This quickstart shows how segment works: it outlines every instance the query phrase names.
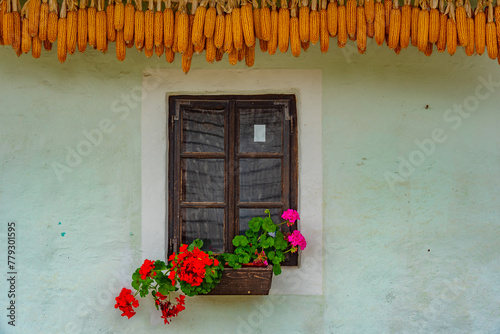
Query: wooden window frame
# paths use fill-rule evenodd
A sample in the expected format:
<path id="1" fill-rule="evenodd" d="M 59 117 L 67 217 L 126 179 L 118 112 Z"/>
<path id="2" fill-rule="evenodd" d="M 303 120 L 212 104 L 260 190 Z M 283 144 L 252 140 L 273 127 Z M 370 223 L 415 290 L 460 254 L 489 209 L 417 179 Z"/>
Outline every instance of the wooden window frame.
<path id="1" fill-rule="evenodd" d="M 232 252 L 234 247 L 231 242 L 234 236 L 238 234 L 239 226 L 238 208 L 280 208 L 284 210 L 289 208 L 298 209 L 298 146 L 296 97 L 292 94 L 264 94 L 262 95 L 181 95 L 169 96 L 168 103 L 169 107 L 168 126 L 169 141 L 168 150 L 168 197 L 167 204 L 168 210 L 167 247 L 167 256 L 178 250 L 182 239 L 181 230 L 181 207 L 221 207 L 227 210 L 224 216 L 224 248 L 226 252 Z M 252 107 L 270 107 L 282 109 L 282 153 L 244 153 L 238 152 L 239 144 L 239 108 Z M 282 195 L 281 202 L 238 202 L 239 197 L 238 188 L 239 183 L 238 168 L 238 161 L 242 158 L 281 158 L 281 163 Z M 181 163 L 183 158 L 198 158 L 202 159 L 215 158 L 224 159 L 224 203 L 214 202 L 182 202 L 182 179 Z M 182 152 L 182 110 L 195 107 L 224 110 L 224 153 L 190 152 Z M 298 264 L 298 255 L 287 253 L 287 258 L 284 265 L 294 266 Z M 290 228 L 285 224 L 281 226 L 282 233 L 289 233 L 296 229 L 296 224 Z"/>

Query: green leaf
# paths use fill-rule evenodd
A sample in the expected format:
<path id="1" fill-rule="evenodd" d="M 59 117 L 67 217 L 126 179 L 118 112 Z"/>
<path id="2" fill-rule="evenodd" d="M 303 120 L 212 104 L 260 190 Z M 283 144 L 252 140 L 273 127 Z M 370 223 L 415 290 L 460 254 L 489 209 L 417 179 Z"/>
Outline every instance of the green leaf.
<path id="1" fill-rule="evenodd" d="M 262 242 L 262 247 L 264 248 L 268 248 L 273 247 L 275 243 L 275 239 L 271 237 L 269 237 L 265 239 L 266 240 Z"/>
<path id="2" fill-rule="evenodd" d="M 277 227 L 276 226 L 273 222 L 271 218 L 267 217 L 263 219 L 262 229 L 267 232 L 271 232 L 271 233 L 276 231 Z"/>
<path id="3" fill-rule="evenodd" d="M 156 261 L 155 261 L 154 265 L 154 269 L 157 270 L 164 270 L 166 269 L 166 265 L 165 262 L 158 260 Z"/>
<path id="4" fill-rule="evenodd" d="M 281 265 L 279 264 L 275 264 L 273 267 L 273 272 L 275 276 L 276 274 L 276 276 L 280 274 L 281 274 Z"/>
<path id="5" fill-rule="evenodd" d="M 194 244 L 194 246 L 200 249 L 203 247 L 203 241 L 200 239 L 195 239 L 192 244 Z"/>
<path id="6" fill-rule="evenodd" d="M 256 237 L 255 236 L 256 234 L 257 233 L 252 230 L 250 229 L 246 231 L 245 234 L 248 238 Z"/>
<path id="7" fill-rule="evenodd" d="M 277 250 L 284 250 L 288 246 L 288 242 L 286 241 L 284 236 L 282 232 L 278 231 L 277 230 L 276 235 L 274 246 Z"/>
<path id="8" fill-rule="evenodd" d="M 260 229 L 263 221 L 261 217 L 253 217 L 249 222 L 249 228 L 255 232 L 258 232 Z"/>
<path id="9" fill-rule="evenodd" d="M 233 238 L 233 245 L 237 247 L 240 246 L 246 246 L 248 244 L 248 240 L 246 236 L 238 235 Z"/>
<path id="10" fill-rule="evenodd" d="M 267 254 L 267 255 L 270 260 L 273 260 L 275 256 L 275 252 L 273 251 L 272 251 Z"/>

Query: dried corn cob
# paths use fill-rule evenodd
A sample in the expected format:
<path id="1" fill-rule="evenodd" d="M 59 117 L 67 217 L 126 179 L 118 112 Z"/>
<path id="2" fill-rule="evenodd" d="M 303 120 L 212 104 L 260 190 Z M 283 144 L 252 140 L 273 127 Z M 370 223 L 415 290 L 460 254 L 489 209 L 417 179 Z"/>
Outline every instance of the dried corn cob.
<path id="1" fill-rule="evenodd" d="M 128 0 L 127 4 L 125 5 L 124 12 L 124 22 L 123 26 L 124 34 L 124 39 L 126 43 L 130 43 L 134 40 L 135 20 L 135 8 L 133 4 L 132 5 L 131 0 Z"/>
<path id="2" fill-rule="evenodd" d="M 259 41 L 259 46 L 262 52 L 266 52 L 268 51 L 268 47 L 267 46 L 268 42 L 261 39 Z"/>
<path id="3" fill-rule="evenodd" d="M 287 6 L 286 0 L 281 0 L 281 6 L 279 10 L 278 27 L 278 45 L 280 52 L 284 53 L 288 51 L 289 46 L 290 30 L 290 12 Z M 267 43 L 266 48 L 267 50 Z"/>
<path id="4" fill-rule="evenodd" d="M 217 12 L 215 6 L 215 1 L 213 0 L 210 3 L 210 7 L 207 9 L 205 17 L 204 26 L 203 32 L 206 38 L 213 37 L 214 35 L 216 20 Z M 215 50 L 214 52 L 214 58 L 215 56 Z"/>
<path id="5" fill-rule="evenodd" d="M 0 45 L 4 45 L 3 36 L 3 21 L 4 13 L 6 12 L 7 8 L 7 0 L 2 0 L 4 1 L 0 1 Z"/>
<path id="6" fill-rule="evenodd" d="M 242 47 L 239 51 L 238 49 L 238 60 L 239 62 L 243 60 L 244 60 L 245 56 L 246 48 L 247 48 L 245 44 L 244 43 Z"/>
<path id="7" fill-rule="evenodd" d="M 21 48 L 20 48 L 22 53 L 27 53 L 30 51 L 31 47 L 32 39 L 29 33 L 29 20 L 26 16 L 22 19 L 21 26 L 22 31 L 21 44 Z"/>
<path id="8" fill-rule="evenodd" d="M 87 27 L 88 31 L 88 42 L 91 47 L 96 48 L 96 16 L 97 10 L 95 7 L 95 0 L 91 0 L 90 6 L 88 7 L 87 12 L 88 23 Z"/>
<path id="9" fill-rule="evenodd" d="M 278 40 L 278 12 L 275 5 L 274 1 L 273 4 L 271 12 L 271 37 L 267 44 L 268 44 L 268 51 L 270 55 L 272 55 L 276 53 Z"/>
<path id="10" fill-rule="evenodd" d="M 63 1 L 58 22 L 58 27 L 57 31 L 58 35 L 57 38 L 58 42 L 57 43 L 57 47 L 58 59 L 61 63 L 65 61 L 67 56 L 67 50 L 66 46 L 67 40 L 66 31 L 67 27 L 66 18 L 66 9 L 67 3 L 66 5 L 67 0 L 63 0 Z"/>
<path id="11" fill-rule="evenodd" d="M 173 48 L 166 48 L 165 51 L 165 56 L 166 60 L 168 63 L 172 63 L 174 61 L 175 57 L 175 52 L 171 49 Z"/>
<path id="12" fill-rule="evenodd" d="M 196 54 L 200 54 L 204 51 L 206 42 L 206 38 L 203 33 L 202 36 L 202 40 L 198 44 L 194 45 L 194 51 Z"/>
<path id="13" fill-rule="evenodd" d="M 375 34 L 375 29 L 374 20 L 371 22 L 367 23 L 367 37 L 373 38 Z"/>
<path id="14" fill-rule="evenodd" d="M 12 6 L 13 4 L 12 10 L 13 26 L 13 30 L 12 47 L 15 51 L 19 50 L 21 47 L 21 16 L 18 10 L 17 6 L 18 2 L 17 1 L 13 1 Z"/>
<path id="15" fill-rule="evenodd" d="M 375 14 L 375 0 L 368 0 L 364 2 L 365 11 L 365 15 L 367 23 L 369 23 L 374 22 Z"/>
<path id="16" fill-rule="evenodd" d="M 385 15 L 384 4 L 380 1 L 382 0 L 378 0 L 375 4 L 375 17 L 374 21 L 375 35 L 374 37 L 377 44 L 378 45 L 382 45 L 385 37 Z"/>
<path id="17" fill-rule="evenodd" d="M 310 21 L 310 10 L 308 4 L 308 0 L 301 0 L 301 7 L 300 7 L 298 16 L 299 22 L 299 33 L 300 41 L 304 43 L 308 41 L 309 41 L 310 33 L 310 25 L 309 27 Z"/>
<path id="18" fill-rule="evenodd" d="M 38 34 L 39 23 L 40 9 L 41 4 L 40 0 L 29 0 L 28 14 L 29 24 L 29 32 L 31 37 L 37 36 Z"/>
<path id="19" fill-rule="evenodd" d="M 78 20 L 77 39 L 77 43 L 78 49 L 80 52 L 84 52 L 86 48 L 88 37 L 88 20 L 86 4 L 88 2 L 85 0 L 81 0 L 79 9 L 78 10 Z"/>
<path id="20" fill-rule="evenodd" d="M 4 1 L 8 1 L 7 4 L 7 8 L 5 14 L 4 12 L 3 21 L 3 39 L 4 45 L 12 45 L 14 37 L 14 21 L 13 14 L 10 7 L 10 3 L 8 0 L 4 0 Z"/>
<path id="21" fill-rule="evenodd" d="M 325 53 L 328 51 L 329 47 L 329 41 L 330 37 L 328 29 L 327 14 L 327 0 L 321 0 L 322 2 L 320 13 L 320 44 L 321 52 Z"/>
<path id="22" fill-rule="evenodd" d="M 467 45 L 465 48 L 465 52 L 467 56 L 471 56 L 474 54 L 475 50 L 475 36 L 474 29 L 475 27 L 474 20 L 472 17 L 472 10 L 471 6 L 470 1 L 467 0 L 465 6 L 467 18 L 466 20 L 468 40 Z"/>
<path id="23" fill-rule="evenodd" d="M 135 23 L 134 26 L 134 37 L 135 45 L 138 50 L 142 50 L 144 48 L 145 28 L 145 15 L 141 8 L 139 8 L 139 2 L 137 2 L 136 10 L 135 12 L 134 19 Z"/>
<path id="24" fill-rule="evenodd" d="M 260 19 L 261 27 L 262 39 L 266 41 L 268 41 L 271 39 L 272 27 L 270 10 L 268 6 L 266 1 L 261 1 L 262 9 L 261 7 L 260 14 Z"/>
<path id="25" fill-rule="evenodd" d="M 238 52 L 234 47 L 228 55 L 228 60 L 231 65 L 236 65 L 238 61 Z"/>
<path id="26" fill-rule="evenodd" d="M 337 20 L 338 24 L 337 33 L 337 43 L 339 48 L 344 48 L 347 42 L 347 32 L 346 11 L 346 7 L 344 4 L 344 0 L 339 0 L 339 2 L 337 8 Z"/>
<path id="27" fill-rule="evenodd" d="M 304 43 L 302 42 L 301 41 L 301 46 L 302 50 L 307 51 L 310 45 L 310 41 L 308 41 Z"/>
<path id="28" fill-rule="evenodd" d="M 299 19 L 297 16 L 297 8 L 296 3 L 292 4 L 291 12 L 290 25 L 290 41 L 291 51 L 293 56 L 297 57 L 299 56 L 301 51 L 299 25 Z"/>
<path id="29" fill-rule="evenodd" d="M 38 36 L 36 36 L 32 38 L 32 57 L 36 59 L 40 58 L 41 54 L 42 44 L 42 42 Z"/>
<path id="30" fill-rule="evenodd" d="M 384 0 L 384 9 L 385 27 L 385 35 L 387 36 L 389 35 L 390 17 L 390 13 L 393 7 L 393 3 L 391 2 L 394 0 Z"/>
<path id="31" fill-rule="evenodd" d="M 476 51 L 478 55 L 482 55 L 484 52 L 486 40 L 485 34 L 486 26 L 486 18 L 485 14 L 483 10 L 483 4 L 482 0 L 478 0 L 478 3 L 476 8 L 475 17 L 475 43 Z"/>
<path id="32" fill-rule="evenodd" d="M 154 46 L 152 49 L 148 49 L 144 48 L 145 54 L 145 55 L 147 58 L 151 58 L 153 56 L 154 52 Z"/>
<path id="33" fill-rule="evenodd" d="M 254 24 L 252 8 L 252 4 L 249 2 L 245 4 L 246 0 L 242 0 L 241 10 L 241 24 L 243 32 L 244 41 L 247 47 L 254 46 L 255 44 L 255 37 Z"/>
<path id="34" fill-rule="evenodd" d="M 357 45 L 358 51 L 360 54 L 364 54 L 366 50 L 367 32 L 366 34 L 367 26 L 365 12 L 365 8 L 362 3 L 362 0 L 359 6 L 358 5 L 356 10 L 357 12 L 357 16 L 356 20 L 357 24 Z"/>
<path id="35" fill-rule="evenodd" d="M 58 16 L 59 18 L 57 7 L 57 2 L 54 0 L 49 0 L 49 6 L 48 25 L 47 38 L 49 42 L 53 43 L 56 41 L 58 34 Z"/>
<path id="36" fill-rule="evenodd" d="M 418 28 L 419 24 L 420 8 L 418 4 L 418 0 L 414 0 L 414 4 L 412 8 L 411 17 L 411 34 L 410 32 L 411 40 L 411 44 L 414 46 L 418 46 Z"/>
<path id="37" fill-rule="evenodd" d="M 401 23 L 400 38 L 400 42 L 399 44 L 402 49 L 406 49 L 408 47 L 409 43 L 411 27 L 411 11 L 410 0 L 405 0 L 403 7 L 401 9 Z"/>
<path id="38" fill-rule="evenodd" d="M 232 22 L 233 41 L 233 45 L 236 50 L 240 50 L 243 46 L 244 41 L 243 40 L 243 34 L 241 22 L 241 9 L 237 7 L 234 7 L 231 12 L 232 18 L 231 22 Z"/>
<path id="39" fill-rule="evenodd" d="M 434 44 L 430 42 L 429 41 L 426 49 L 424 52 L 424 53 L 426 56 L 430 56 L 432 54 L 433 50 L 433 46 Z"/>
<path id="40" fill-rule="evenodd" d="M 44 49 L 47 51 L 51 51 L 52 49 L 52 44 L 47 38 L 44 42 L 43 40 Z"/>
<path id="41" fill-rule="evenodd" d="M 455 11 L 456 19 L 457 30 L 458 36 L 458 40 L 462 46 L 466 46 L 468 42 L 468 36 L 467 21 L 466 23 L 467 16 L 465 8 L 463 5 L 463 1 L 461 0 L 457 0 L 456 2 L 457 6 Z"/>
<path id="42" fill-rule="evenodd" d="M 330 0 L 328 4 L 327 11 L 327 23 L 328 31 L 330 36 L 333 37 L 337 36 L 338 28 L 338 8 L 337 1 L 335 0 Z"/>
<path id="43" fill-rule="evenodd" d="M 245 63 L 247 67 L 251 67 L 254 65 L 255 57 L 255 45 L 253 45 L 253 46 L 245 48 Z"/>
<path id="44" fill-rule="evenodd" d="M 154 15 L 154 44 L 156 48 L 159 48 L 161 45 L 164 49 L 164 20 L 163 13 L 161 9 L 161 0 L 157 0 L 157 7 L 156 11 Z M 162 55 L 163 53 L 163 48 L 161 53 Z M 155 50 L 155 53 L 157 53 L 157 50 Z"/>
<path id="45" fill-rule="evenodd" d="M 398 6 L 397 0 L 394 0 L 394 8 L 390 12 L 390 18 L 389 16 L 390 24 L 389 28 L 388 47 L 393 50 L 400 44 L 401 23 L 401 12 Z"/>
<path id="46" fill-rule="evenodd" d="M 347 0 L 346 5 L 346 25 L 347 33 L 351 39 L 355 36 L 356 32 L 356 0 Z"/>
<path id="47" fill-rule="evenodd" d="M 195 8 L 194 21 L 192 29 L 191 36 L 192 42 L 195 46 L 202 41 L 202 37 L 204 36 L 204 27 L 207 8 L 206 10 L 206 1 L 204 1 L 197 7 L 197 0 L 193 0 L 193 5 Z"/>
<path id="48" fill-rule="evenodd" d="M 439 37 L 440 21 L 440 13 L 437 7 L 439 3 L 439 0 L 430 0 L 431 7 L 429 15 L 429 42 L 434 43 L 436 43 Z"/>
<path id="49" fill-rule="evenodd" d="M 498 56 L 498 41 L 497 37 L 496 26 L 494 22 L 494 11 L 493 7 L 492 0 L 488 1 L 488 21 L 486 24 L 486 43 L 489 59 L 496 59 Z"/>
<path id="50" fill-rule="evenodd" d="M 107 37 L 108 41 L 114 42 L 116 39 L 115 17 L 115 9 L 114 0 L 108 0 L 108 6 L 106 7 L 106 11 Z"/>
<path id="51" fill-rule="evenodd" d="M 116 56 L 119 61 L 123 61 L 125 59 L 126 55 L 126 44 L 124 38 L 124 30 L 122 29 L 123 30 L 118 30 L 116 34 Z"/>
<path id="52" fill-rule="evenodd" d="M 260 21 L 260 9 L 257 0 L 252 0 L 253 8 L 253 18 L 254 22 L 255 38 L 260 39 L 262 38 L 261 24 Z M 215 26 L 215 8 L 214 10 L 214 13 L 213 20 Z"/>
<path id="53" fill-rule="evenodd" d="M 155 54 L 159 57 L 161 57 L 163 55 L 165 48 L 163 42 L 163 40 L 161 44 L 162 45 L 156 46 L 155 44 L 154 50 Z"/>
<path id="54" fill-rule="evenodd" d="M 117 32 L 124 29 L 125 15 L 125 5 L 124 5 L 122 0 L 115 0 L 114 9 L 114 28 Z"/>
<path id="55" fill-rule="evenodd" d="M 48 0 L 43 0 L 40 9 L 39 26 L 39 30 L 38 35 L 41 41 L 45 41 L 47 38 L 48 25 L 48 21 L 49 7 Z"/>
<path id="56" fill-rule="evenodd" d="M 320 20 L 319 13 L 317 9 L 317 1 L 319 0 L 312 0 L 311 3 L 311 8 L 309 16 L 310 19 L 309 28 L 310 35 L 309 38 L 310 43 L 314 45 L 319 41 L 320 27 Z M 354 1 L 356 0 L 351 0 L 352 1 L 356 2 Z"/>
<path id="57" fill-rule="evenodd" d="M 216 53 L 216 59 L 215 57 L 216 62 L 220 62 L 223 58 L 224 54 L 224 52 L 222 48 L 217 48 Z"/>
<path id="58" fill-rule="evenodd" d="M 425 1 L 422 1 L 422 8 L 420 11 L 418 19 L 418 35 L 417 39 L 418 43 L 418 49 L 422 52 L 426 51 L 429 39 L 429 10 Z"/>
<path id="59" fill-rule="evenodd" d="M 67 15 L 66 19 L 67 27 L 66 31 L 67 37 L 67 51 L 70 55 L 75 53 L 77 41 L 78 21 L 78 14 L 77 9 L 73 1 L 69 1 Z"/>
<path id="60" fill-rule="evenodd" d="M 447 49 L 449 54 L 452 55 L 456 52 L 457 44 L 457 30 L 456 26 L 455 11 L 454 4 L 451 0 L 448 4 L 448 5 L 447 9 L 445 13 L 448 13 L 449 17 L 448 18 L 446 32 L 447 30 Z"/>
<path id="61" fill-rule="evenodd" d="M 217 49 L 222 48 L 224 44 L 225 31 L 226 27 L 225 20 L 225 16 L 220 7 L 218 4 L 217 9 L 217 16 L 215 20 L 214 41 L 214 45 L 215 45 Z"/>
<path id="62" fill-rule="evenodd" d="M 500 4 L 497 0 L 497 6 L 495 6 L 495 8 L 494 12 L 497 31 L 497 38 L 500 44 Z"/>
<path id="63" fill-rule="evenodd" d="M 107 49 L 107 35 L 106 30 L 107 26 L 106 21 L 106 13 L 104 10 L 104 0 L 98 0 L 98 6 L 96 16 L 96 46 L 98 51 L 105 52 Z"/>
<path id="64" fill-rule="evenodd" d="M 153 8 L 154 10 L 154 5 L 153 0 L 149 0 L 148 7 L 144 15 L 144 46 L 146 50 L 153 50 L 154 48 L 154 13 Z"/>
<path id="65" fill-rule="evenodd" d="M 205 54 L 207 62 L 210 63 L 210 64 L 214 62 L 217 50 L 216 46 L 215 48 L 214 38 L 212 37 L 208 37 L 206 40 L 206 47 L 205 45 L 206 54 Z"/>
<path id="66" fill-rule="evenodd" d="M 225 15 L 225 21 L 224 19 L 225 24 L 224 39 L 224 52 L 229 53 L 233 50 L 233 46 L 232 19 L 232 13 L 229 13 Z"/>

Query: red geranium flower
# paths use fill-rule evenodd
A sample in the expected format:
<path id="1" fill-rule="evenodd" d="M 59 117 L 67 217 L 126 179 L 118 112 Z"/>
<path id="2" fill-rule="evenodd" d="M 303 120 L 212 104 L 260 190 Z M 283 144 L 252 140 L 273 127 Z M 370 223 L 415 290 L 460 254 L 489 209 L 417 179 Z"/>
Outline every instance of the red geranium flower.
<path id="1" fill-rule="evenodd" d="M 164 319 L 164 324 L 170 324 L 169 319 L 177 316 L 181 311 L 185 309 L 185 297 L 186 296 L 182 295 L 176 298 L 177 304 L 173 304 L 169 301 L 161 302 L 160 307 L 162 312 L 162 316 L 160 317 Z"/>
<path id="2" fill-rule="evenodd" d="M 136 314 L 136 313 L 133 308 L 137 308 L 139 305 L 139 303 L 131 293 L 130 289 L 123 288 L 120 293 L 118 297 L 115 298 L 116 301 L 115 308 L 119 308 L 122 312 L 121 316 L 126 316 L 130 318 Z"/>
<path id="3" fill-rule="evenodd" d="M 151 272 L 154 268 L 154 261 L 153 261 L 146 259 L 141 267 L 139 271 L 139 274 L 141 274 L 141 279 L 146 279 L 146 277 L 150 275 Z M 156 272 L 153 272 L 153 276 L 156 276 Z"/>

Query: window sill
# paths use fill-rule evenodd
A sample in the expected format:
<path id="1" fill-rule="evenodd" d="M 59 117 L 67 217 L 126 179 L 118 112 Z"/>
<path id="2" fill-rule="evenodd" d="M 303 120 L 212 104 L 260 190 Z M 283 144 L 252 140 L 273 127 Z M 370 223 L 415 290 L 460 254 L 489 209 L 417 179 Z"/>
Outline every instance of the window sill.
<path id="1" fill-rule="evenodd" d="M 223 271 L 220 283 L 211 291 L 206 295 L 268 295 L 270 290 L 273 276 L 272 266 L 264 267 L 244 267 L 237 269 L 227 268 Z"/>

